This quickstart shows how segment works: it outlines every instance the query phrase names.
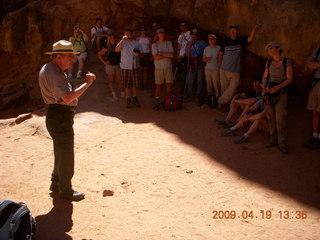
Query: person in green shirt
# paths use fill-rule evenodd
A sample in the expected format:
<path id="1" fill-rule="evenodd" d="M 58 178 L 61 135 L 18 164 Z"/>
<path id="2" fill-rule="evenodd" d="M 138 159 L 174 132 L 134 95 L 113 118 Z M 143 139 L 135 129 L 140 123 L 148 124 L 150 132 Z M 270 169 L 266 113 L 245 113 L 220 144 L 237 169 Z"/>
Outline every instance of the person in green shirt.
<path id="1" fill-rule="evenodd" d="M 69 37 L 69 41 L 73 44 L 73 47 L 74 51 L 80 52 L 80 55 L 76 55 L 74 64 L 79 63 L 78 66 L 77 78 L 80 79 L 82 76 L 82 72 L 87 55 L 86 43 L 89 39 L 88 35 L 77 25 L 75 25 L 74 28 L 74 36 Z M 72 73 L 73 71 L 73 64 L 68 70 L 68 78 L 72 79 L 73 77 Z"/>

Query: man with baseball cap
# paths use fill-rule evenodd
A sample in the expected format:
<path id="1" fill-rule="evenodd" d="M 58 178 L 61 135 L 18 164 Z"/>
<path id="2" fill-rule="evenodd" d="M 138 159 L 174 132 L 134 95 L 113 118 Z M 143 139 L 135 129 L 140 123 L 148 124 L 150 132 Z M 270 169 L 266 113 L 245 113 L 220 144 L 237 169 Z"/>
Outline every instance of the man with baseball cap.
<path id="1" fill-rule="evenodd" d="M 235 93 L 237 89 L 240 82 L 241 66 L 241 61 L 242 49 L 252 42 L 254 38 L 259 25 L 254 26 L 249 37 L 239 37 L 239 27 L 236 25 L 229 25 L 229 37 L 226 38 L 221 46 L 219 58 L 220 72 L 221 95 L 218 101 L 219 105 L 219 109 L 223 111 L 228 111 L 228 105 Z"/>
<path id="2" fill-rule="evenodd" d="M 44 101 L 48 106 L 48 111 L 46 117 L 46 127 L 53 140 L 54 152 L 54 168 L 52 174 L 50 190 L 55 193 L 59 193 L 60 197 L 72 201 L 78 201 L 84 199 L 85 193 L 74 191 L 71 182 L 74 172 L 74 141 L 73 120 L 78 99 L 91 85 L 97 77 L 92 73 L 86 73 L 86 82 L 79 87 L 75 88 L 69 80 L 65 72 L 74 62 L 74 54 L 79 54 L 79 52 L 74 52 L 72 42 L 61 40 L 53 44 L 53 48 L 52 52 L 45 52 L 52 56 L 52 61 L 44 65 L 41 69 L 39 75 L 39 83 L 42 96 Z"/>

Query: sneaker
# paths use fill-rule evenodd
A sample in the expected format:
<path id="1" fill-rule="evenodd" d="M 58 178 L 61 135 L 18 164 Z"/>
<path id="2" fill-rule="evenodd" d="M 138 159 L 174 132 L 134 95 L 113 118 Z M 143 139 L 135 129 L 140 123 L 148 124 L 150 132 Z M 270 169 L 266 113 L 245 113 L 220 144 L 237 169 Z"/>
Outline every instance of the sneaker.
<path id="1" fill-rule="evenodd" d="M 229 128 L 227 129 L 226 130 L 221 132 L 221 135 L 224 136 L 236 136 L 237 134 L 235 131 Z"/>
<path id="2" fill-rule="evenodd" d="M 118 99 L 115 92 L 112 92 L 112 97 L 114 101 L 117 101 Z"/>
<path id="3" fill-rule="evenodd" d="M 310 148 L 317 139 L 318 138 L 316 138 L 313 136 L 310 138 L 309 139 L 304 145 L 304 147 L 309 148 Z"/>
<path id="4" fill-rule="evenodd" d="M 141 107 L 140 102 L 139 104 L 138 97 L 136 96 L 132 98 L 132 104 L 136 106 L 137 107 Z"/>
<path id="5" fill-rule="evenodd" d="M 272 142 L 270 142 L 264 146 L 267 148 L 270 148 L 278 146 L 278 143 Z"/>
<path id="6" fill-rule="evenodd" d="M 72 74 L 68 74 L 67 78 L 70 80 L 73 79 L 73 75 Z"/>
<path id="7" fill-rule="evenodd" d="M 131 108 L 132 106 L 132 102 L 130 97 L 129 96 L 126 100 L 126 106 L 127 108 Z"/>
<path id="8" fill-rule="evenodd" d="M 82 74 L 83 73 L 79 72 L 77 74 L 77 79 L 81 79 L 82 78 Z"/>
<path id="9" fill-rule="evenodd" d="M 224 124 L 221 125 L 225 128 L 230 128 L 234 126 L 235 124 L 232 122 L 228 120 L 227 121 L 226 120 Z"/>
<path id="10" fill-rule="evenodd" d="M 224 125 L 226 121 L 225 119 L 215 119 L 216 122 L 222 125 Z"/>
<path id="11" fill-rule="evenodd" d="M 248 142 L 248 137 L 246 137 L 243 135 L 239 137 L 234 140 L 235 145 L 236 144 L 240 144 L 243 143 Z"/>
<path id="12" fill-rule="evenodd" d="M 320 149 L 320 140 L 318 137 L 309 148 L 312 150 L 315 150 Z"/>

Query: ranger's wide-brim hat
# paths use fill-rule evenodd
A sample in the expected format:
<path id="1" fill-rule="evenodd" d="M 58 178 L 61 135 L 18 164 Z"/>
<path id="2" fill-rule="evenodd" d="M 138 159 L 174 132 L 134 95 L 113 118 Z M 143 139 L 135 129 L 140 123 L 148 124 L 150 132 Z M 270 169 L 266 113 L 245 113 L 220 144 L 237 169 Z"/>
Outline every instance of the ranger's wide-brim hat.
<path id="1" fill-rule="evenodd" d="M 59 41 L 54 43 L 52 48 L 52 52 L 47 52 L 44 54 L 49 54 L 49 55 L 62 53 L 69 54 L 80 54 L 80 52 L 77 52 L 73 50 L 73 46 L 71 42 L 65 40 L 61 40 Z"/>

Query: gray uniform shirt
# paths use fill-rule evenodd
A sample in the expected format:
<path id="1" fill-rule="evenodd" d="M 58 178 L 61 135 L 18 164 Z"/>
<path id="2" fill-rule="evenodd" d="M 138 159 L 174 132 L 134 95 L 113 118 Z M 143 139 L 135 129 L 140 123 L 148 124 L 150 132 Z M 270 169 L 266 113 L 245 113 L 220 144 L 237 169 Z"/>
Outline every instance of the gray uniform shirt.
<path id="1" fill-rule="evenodd" d="M 158 42 L 160 41 L 157 42 L 152 44 L 152 55 L 154 55 L 164 53 L 173 53 L 174 51 L 171 41 Z M 172 60 L 169 58 L 166 57 L 158 60 L 154 60 L 155 68 L 159 69 L 163 69 L 172 67 Z"/>
<path id="2" fill-rule="evenodd" d="M 61 96 L 67 93 L 72 91 L 72 84 L 67 78 L 64 72 L 60 69 L 56 63 L 52 61 L 44 65 L 41 69 L 39 73 L 39 84 L 41 92 L 43 99 L 46 104 L 59 104 L 73 106 L 77 105 L 78 101 L 77 99 L 73 101 L 69 104 L 67 104 L 62 100 Z"/>

